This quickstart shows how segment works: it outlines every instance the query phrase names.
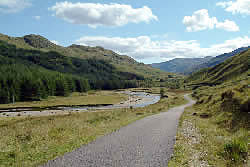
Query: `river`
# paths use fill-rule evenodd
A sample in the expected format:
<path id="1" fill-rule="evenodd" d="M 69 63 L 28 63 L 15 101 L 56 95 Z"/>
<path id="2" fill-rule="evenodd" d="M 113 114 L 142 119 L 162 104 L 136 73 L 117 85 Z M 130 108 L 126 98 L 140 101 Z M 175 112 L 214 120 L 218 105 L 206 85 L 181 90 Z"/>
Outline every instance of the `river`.
<path id="1" fill-rule="evenodd" d="M 157 103 L 160 99 L 160 96 L 156 94 L 151 94 L 143 92 L 142 92 L 122 91 L 124 92 L 119 92 L 125 94 L 129 96 L 129 98 L 127 101 L 121 102 L 117 104 L 109 105 L 88 106 L 78 107 L 79 106 L 71 107 L 53 107 L 53 109 L 46 109 L 39 111 L 35 111 L 31 108 L 13 109 L 9 110 L 7 109 L 0 111 L 0 117 L 6 117 L 27 116 L 40 116 L 57 115 L 61 115 L 68 114 L 74 112 L 94 112 L 100 110 L 112 109 L 133 108 L 144 107 L 153 104 Z"/>

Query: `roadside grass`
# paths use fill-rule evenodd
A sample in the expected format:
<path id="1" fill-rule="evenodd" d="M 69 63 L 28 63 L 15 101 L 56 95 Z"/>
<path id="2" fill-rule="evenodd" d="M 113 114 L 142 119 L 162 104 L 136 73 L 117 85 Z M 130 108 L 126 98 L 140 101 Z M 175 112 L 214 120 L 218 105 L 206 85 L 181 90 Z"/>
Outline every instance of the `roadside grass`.
<path id="1" fill-rule="evenodd" d="M 247 142 L 249 134 L 246 129 L 241 129 L 234 133 L 220 127 L 214 122 L 214 118 L 202 118 L 198 115 L 202 112 L 197 112 L 197 108 L 193 107 L 193 108 L 186 109 L 180 120 L 176 141 L 174 155 L 169 163 L 168 167 L 180 167 L 185 166 L 187 167 L 195 165 L 198 166 L 201 164 L 205 167 L 207 163 L 207 166 L 226 167 L 244 167 L 249 166 L 249 162 L 247 162 L 249 153 L 249 148 L 247 148 Z M 190 122 L 197 133 L 193 134 L 184 134 L 182 129 L 188 128 L 183 126 L 186 121 Z M 190 140 L 194 139 L 200 142 L 189 144 Z M 194 115 L 195 112 L 197 115 Z"/>
<path id="2" fill-rule="evenodd" d="M 49 99 L 45 99 L 41 101 L 25 102 L 17 102 L 13 104 L 0 104 L 0 108 L 6 108 L 25 107 L 51 107 L 61 105 L 69 106 L 80 105 L 102 104 L 115 104 L 128 99 L 128 96 L 124 94 L 115 92 L 116 91 L 90 91 L 86 93 L 80 93 L 76 92 L 67 97 L 60 97 L 52 96 L 47 98 Z"/>
<path id="3" fill-rule="evenodd" d="M 12 118 L 0 118 L 0 132 L 1 136 L 0 141 L 0 166 L 18 166 L 27 167 L 40 165 L 49 160 L 80 147 L 81 146 L 95 140 L 96 138 L 112 132 L 137 120 L 147 116 L 167 111 L 169 108 L 186 103 L 182 93 L 177 94 L 171 93 L 171 97 L 162 99 L 157 103 L 143 108 L 129 109 L 118 109 L 95 112 L 75 113 L 64 115 L 40 117 Z"/>
<path id="4" fill-rule="evenodd" d="M 203 166 L 230 167 L 243 167 L 250 166 L 249 159 L 250 152 L 249 143 L 250 129 L 249 112 L 249 98 L 250 94 L 249 85 L 249 81 L 245 81 L 238 83 L 229 82 L 215 87 L 203 87 L 193 93 L 193 96 L 196 98 L 197 102 L 193 107 L 186 109 L 180 120 L 179 128 L 178 129 L 174 155 L 169 163 L 170 167 L 192 166 L 195 161 L 197 162 L 204 163 Z M 185 126 L 188 121 L 196 131 L 196 135 L 186 136 L 188 135 L 184 133 L 186 128 Z M 198 138 L 199 142 L 193 144 L 192 146 L 188 144 L 194 137 Z M 193 156 L 198 155 L 200 156 Z"/>

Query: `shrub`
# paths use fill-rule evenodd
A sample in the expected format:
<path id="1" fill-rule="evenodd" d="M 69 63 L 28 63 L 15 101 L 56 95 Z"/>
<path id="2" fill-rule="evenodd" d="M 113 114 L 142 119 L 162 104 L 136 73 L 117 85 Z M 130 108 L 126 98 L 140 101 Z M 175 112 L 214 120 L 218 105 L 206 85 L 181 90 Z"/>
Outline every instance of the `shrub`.
<path id="1" fill-rule="evenodd" d="M 232 112 L 236 113 L 236 112 L 240 111 L 240 108 L 241 104 L 240 99 L 239 99 L 235 97 L 234 96 L 234 92 L 231 90 L 229 90 L 221 94 L 222 104 L 221 102 L 221 107 L 223 111 Z"/>
<path id="2" fill-rule="evenodd" d="M 248 152 L 247 139 L 243 138 L 238 138 L 234 139 L 230 142 L 224 145 L 224 151 L 227 159 L 228 159 L 232 162 L 236 163 L 245 162 L 243 161 L 247 160 Z"/>

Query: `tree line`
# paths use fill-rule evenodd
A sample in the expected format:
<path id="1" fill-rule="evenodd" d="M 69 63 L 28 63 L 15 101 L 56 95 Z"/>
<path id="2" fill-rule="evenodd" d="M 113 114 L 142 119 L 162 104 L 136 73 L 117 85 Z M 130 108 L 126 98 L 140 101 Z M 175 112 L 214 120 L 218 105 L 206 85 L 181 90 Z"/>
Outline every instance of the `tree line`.
<path id="1" fill-rule="evenodd" d="M 29 67 L 19 64 L 12 64 L 10 65 L 1 65 L 0 68 L 0 103 L 9 103 L 19 101 L 30 101 L 39 100 L 43 98 L 47 98 L 49 96 L 66 96 L 73 92 L 85 92 L 91 88 L 87 80 L 77 76 L 69 75 L 64 74 L 43 69 L 39 68 Z"/>

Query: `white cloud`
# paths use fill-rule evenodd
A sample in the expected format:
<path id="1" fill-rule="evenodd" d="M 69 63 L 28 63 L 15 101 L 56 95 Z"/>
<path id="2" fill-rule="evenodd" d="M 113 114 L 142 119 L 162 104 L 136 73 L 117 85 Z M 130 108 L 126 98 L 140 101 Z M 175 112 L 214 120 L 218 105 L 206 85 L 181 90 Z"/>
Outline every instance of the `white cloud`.
<path id="1" fill-rule="evenodd" d="M 59 42 L 55 40 L 51 40 L 51 42 L 57 45 L 59 45 Z"/>
<path id="2" fill-rule="evenodd" d="M 234 14 L 238 13 L 241 14 L 246 15 L 250 15 L 250 0 L 235 0 L 237 1 L 232 1 L 224 2 L 226 1 L 216 3 L 216 5 L 221 7 L 225 9 L 225 11 L 230 12 Z"/>
<path id="3" fill-rule="evenodd" d="M 53 11 L 55 16 L 59 18 L 63 19 L 71 23 L 76 24 L 89 25 L 90 27 L 105 26 L 122 26 L 129 23 L 135 23 L 144 22 L 148 23 L 152 20 L 158 20 L 157 16 L 153 15 L 152 11 L 149 7 L 145 6 L 141 8 L 134 9 L 130 5 L 126 5 L 113 3 L 109 4 L 91 3 L 73 3 L 65 1 L 66 2 L 59 2 L 52 6 L 49 10 Z"/>
<path id="4" fill-rule="evenodd" d="M 160 62 L 168 60 L 175 58 L 182 58 L 180 57 L 188 58 L 199 57 L 212 56 L 216 56 L 225 53 L 230 52 L 238 48 L 245 46 L 250 46 L 250 39 L 248 36 L 235 38 L 235 39 L 228 40 L 223 43 L 219 44 L 212 45 L 206 48 L 200 46 L 199 42 L 195 40 L 185 41 L 166 40 L 162 41 L 153 41 L 150 37 L 146 36 L 142 36 L 131 38 L 112 37 L 92 36 L 83 37 L 76 41 L 76 43 L 81 45 L 96 46 L 101 46 L 107 49 L 110 49 L 121 54 L 130 56 L 134 58 L 139 61 L 155 60 L 153 62 Z"/>
<path id="5" fill-rule="evenodd" d="M 208 29 L 212 29 L 216 28 L 225 30 L 226 31 L 239 31 L 239 27 L 237 25 L 234 21 L 226 20 L 223 22 L 219 22 L 216 17 L 210 17 L 207 9 L 200 9 L 202 10 L 195 11 L 192 16 L 185 16 L 183 20 L 183 24 L 186 26 L 186 30 L 189 32 L 193 32 L 200 31 Z"/>
<path id="6" fill-rule="evenodd" d="M 32 17 L 36 20 L 40 20 L 41 18 L 41 16 L 34 16 Z"/>
<path id="7" fill-rule="evenodd" d="M 31 6 L 31 2 L 28 0 L 0 0 L 0 13 L 15 13 L 20 11 L 26 8 Z"/>
<path id="8" fill-rule="evenodd" d="M 183 20 L 183 24 L 187 26 L 187 31 L 190 32 L 195 31 L 199 31 L 207 29 L 213 29 L 215 24 L 217 23 L 217 21 L 216 17 L 214 17 L 210 18 L 208 14 L 208 10 L 204 9 L 200 9 L 202 10 L 195 11 L 192 16 L 185 16 Z"/>
<path id="9" fill-rule="evenodd" d="M 221 29 L 228 31 L 233 31 L 234 32 L 239 31 L 239 28 L 235 22 L 228 20 L 223 21 L 225 22 L 217 22 L 216 27 L 216 28 Z"/>

